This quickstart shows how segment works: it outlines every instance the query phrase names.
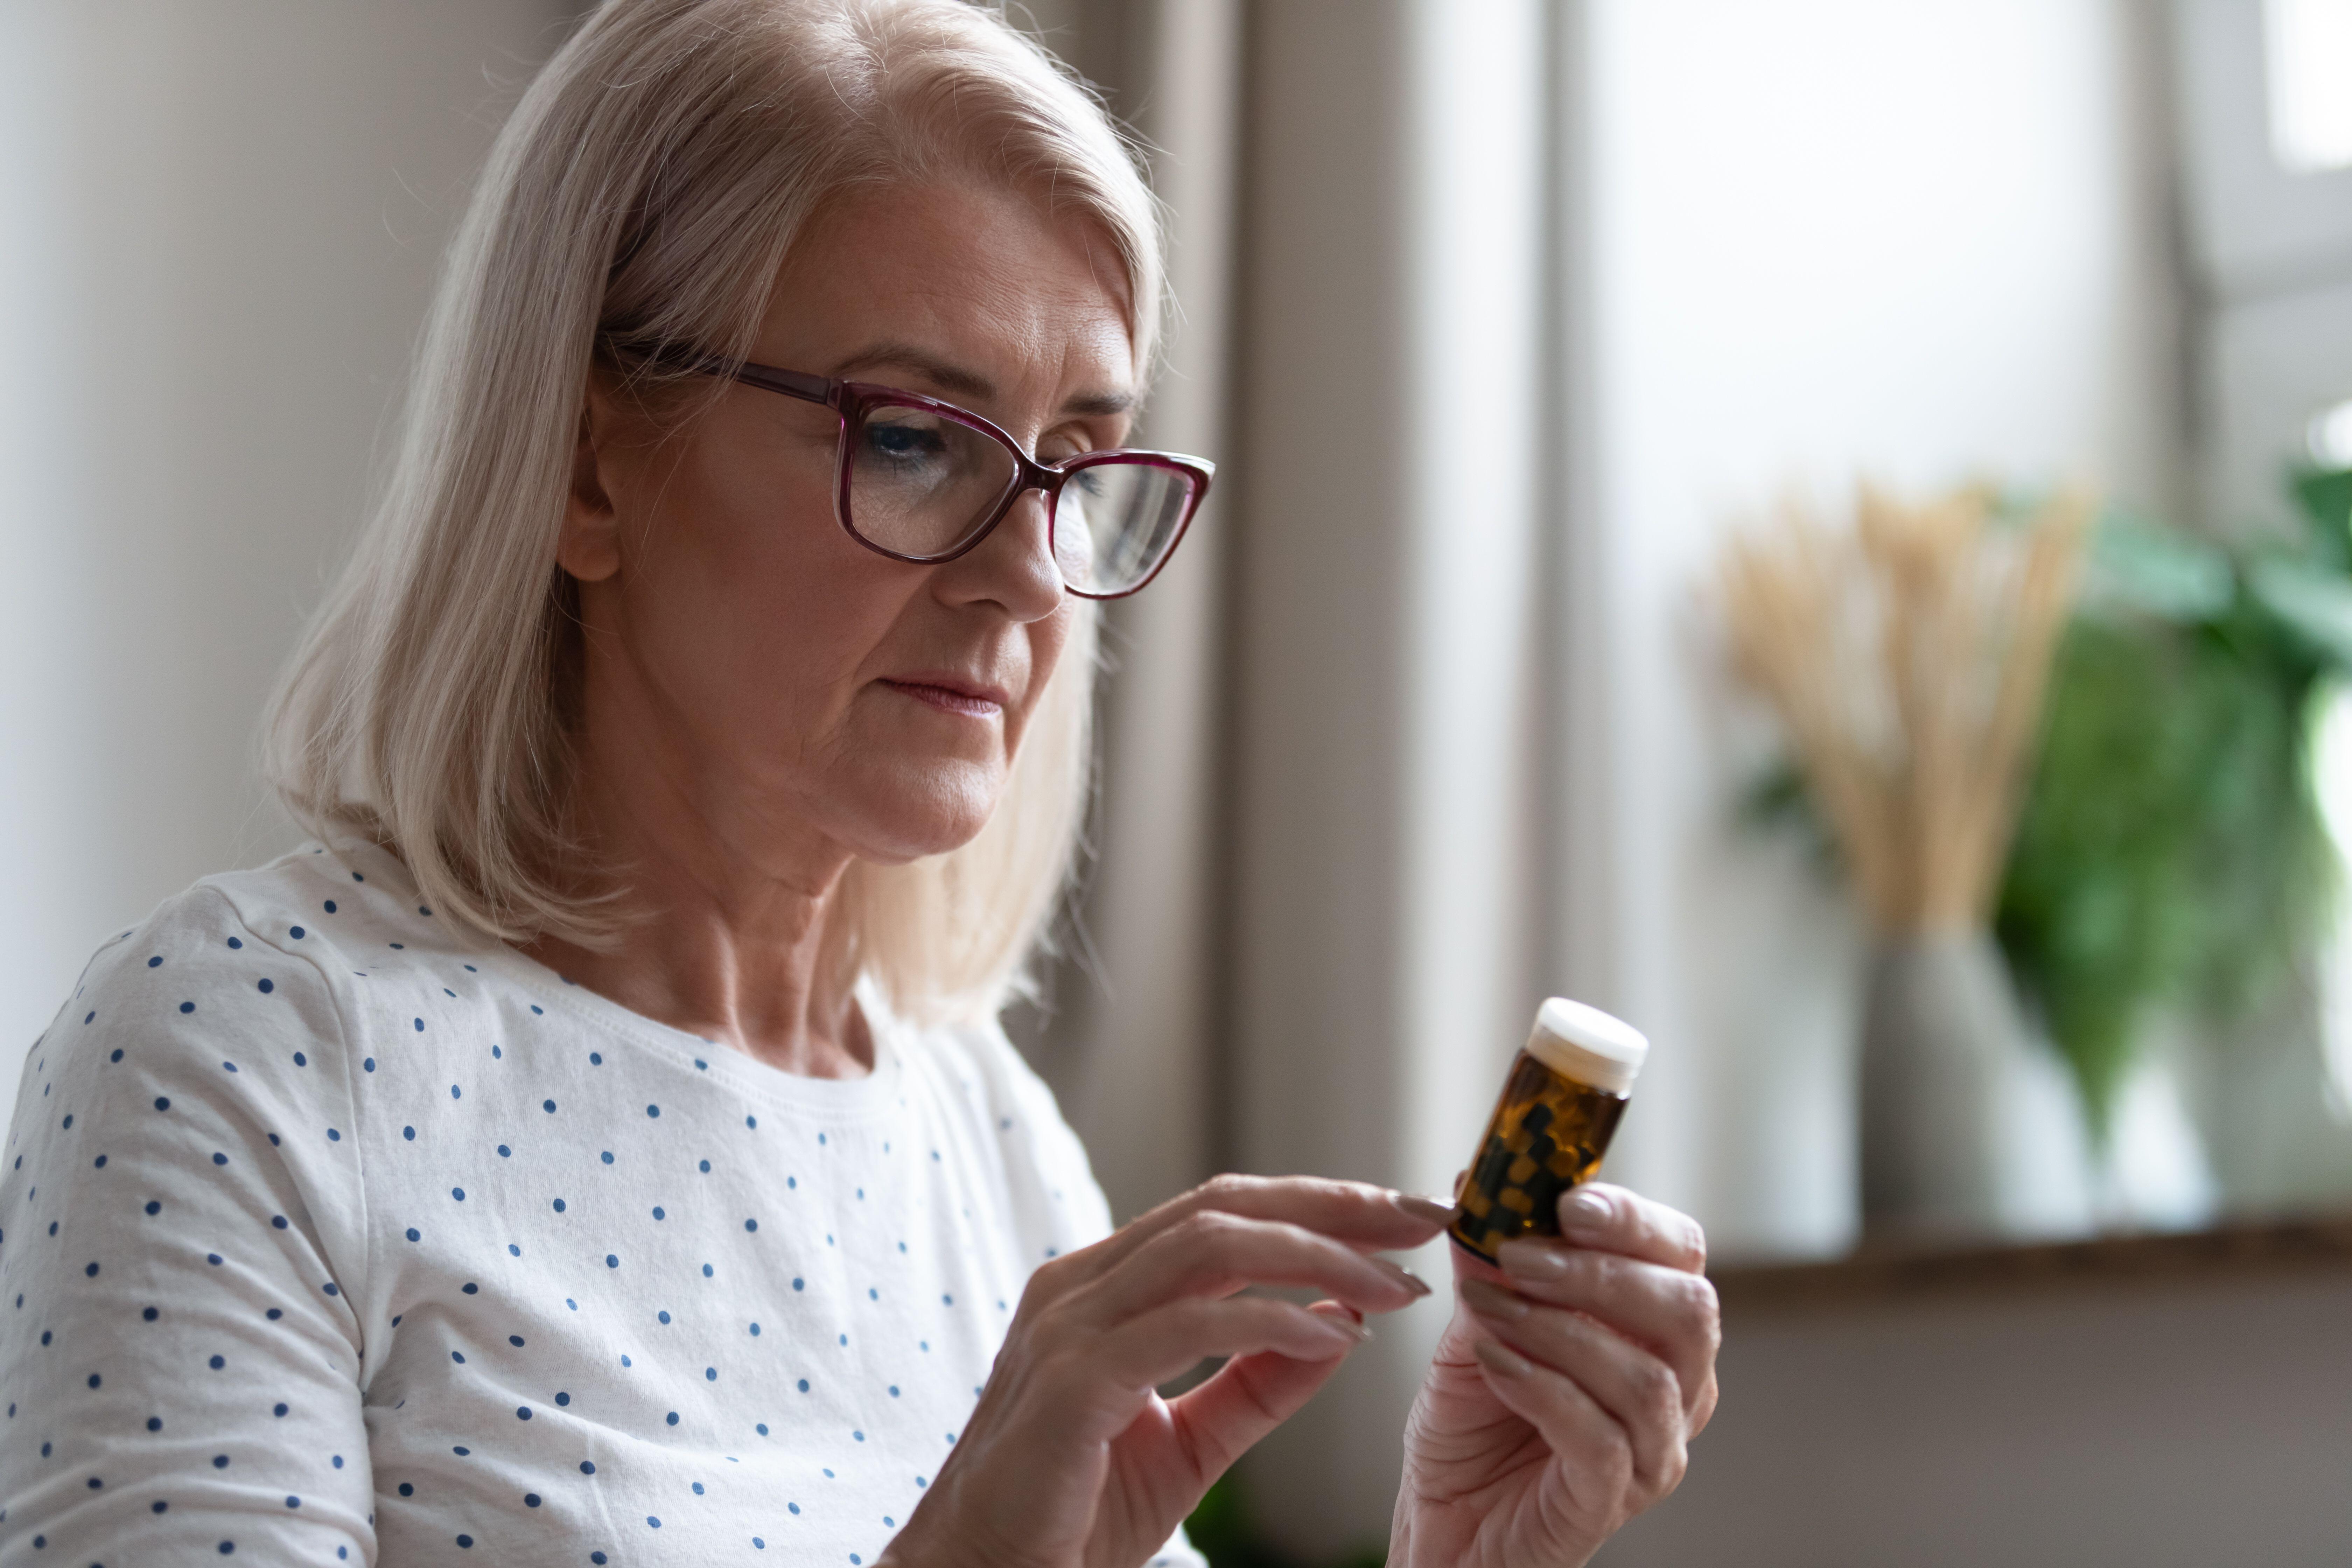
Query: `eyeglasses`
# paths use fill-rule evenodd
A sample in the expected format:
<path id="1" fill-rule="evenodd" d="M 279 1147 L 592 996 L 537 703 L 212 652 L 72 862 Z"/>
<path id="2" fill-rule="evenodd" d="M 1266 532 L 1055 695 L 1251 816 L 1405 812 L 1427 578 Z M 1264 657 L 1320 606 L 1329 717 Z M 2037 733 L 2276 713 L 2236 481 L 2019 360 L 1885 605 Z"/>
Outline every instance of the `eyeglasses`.
<path id="1" fill-rule="evenodd" d="M 1049 543 L 1066 587 L 1080 597 L 1110 600 L 1136 593 L 1153 578 L 1172 553 L 1210 487 L 1215 466 L 1206 458 L 1131 448 L 1083 452 L 1053 465 L 1038 463 L 996 424 L 955 405 L 885 386 L 722 360 L 696 360 L 690 368 L 832 409 L 840 422 L 835 481 L 836 518 L 854 540 L 885 557 L 924 565 L 951 561 L 977 547 L 1031 489 L 1045 497 Z"/>

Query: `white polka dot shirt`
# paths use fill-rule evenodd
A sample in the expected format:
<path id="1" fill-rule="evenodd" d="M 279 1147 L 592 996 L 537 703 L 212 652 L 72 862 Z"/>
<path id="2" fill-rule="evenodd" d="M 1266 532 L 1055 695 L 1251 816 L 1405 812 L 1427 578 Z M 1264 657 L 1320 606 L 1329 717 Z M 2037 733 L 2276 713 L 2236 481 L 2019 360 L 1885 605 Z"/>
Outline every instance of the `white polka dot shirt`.
<path id="1" fill-rule="evenodd" d="M 202 882 L 100 950 L 69 1004 L 26 1058 L 0 1194 L 0 1563 L 121 1568 L 228 1555 L 281 1564 L 464 1563 L 478 1552 L 507 1565 L 874 1562 L 953 1448 L 1032 1268 L 1109 1230 L 1107 1205 L 1050 1094 L 994 1028 L 914 1028 L 860 991 L 877 1043 L 870 1077 L 802 1078 L 641 1017 L 506 948 L 467 942 L 432 915 L 394 858 L 369 846 L 336 846 Z M 1179 1533 L 1160 1562 L 1201 1563 Z"/>

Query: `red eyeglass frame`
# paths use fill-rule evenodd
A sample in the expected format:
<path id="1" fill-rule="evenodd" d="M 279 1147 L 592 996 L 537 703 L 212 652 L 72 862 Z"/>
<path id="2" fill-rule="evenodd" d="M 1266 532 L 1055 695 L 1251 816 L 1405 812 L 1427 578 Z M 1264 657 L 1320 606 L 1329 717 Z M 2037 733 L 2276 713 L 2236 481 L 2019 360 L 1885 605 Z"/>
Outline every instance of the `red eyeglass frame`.
<path id="1" fill-rule="evenodd" d="M 1189 482 L 1185 509 L 1168 543 L 1148 573 L 1132 586 L 1111 593 L 1092 592 L 1063 584 L 1076 596 L 1097 600 L 1129 597 L 1150 584 L 1173 556 L 1208 490 L 1216 468 L 1213 460 L 1139 447 L 1079 453 L 1055 465 L 1039 464 L 1006 432 L 982 416 L 953 404 L 884 385 L 823 376 L 751 363 L 697 358 L 687 368 L 833 409 L 839 421 L 835 498 L 837 521 L 856 543 L 887 558 L 916 564 L 935 564 L 955 560 L 976 547 L 1003 521 L 1022 495 L 1034 488 L 1046 499 L 1049 550 L 1052 546 L 1059 493 L 1069 477 L 1088 468 L 1118 464 L 1152 467 L 1180 474 Z M 1016 465 L 1013 479 L 982 522 L 950 551 L 926 555 L 893 551 L 865 537 L 851 522 L 852 431 L 873 407 L 907 406 L 947 418 L 988 436 L 1011 453 Z"/>

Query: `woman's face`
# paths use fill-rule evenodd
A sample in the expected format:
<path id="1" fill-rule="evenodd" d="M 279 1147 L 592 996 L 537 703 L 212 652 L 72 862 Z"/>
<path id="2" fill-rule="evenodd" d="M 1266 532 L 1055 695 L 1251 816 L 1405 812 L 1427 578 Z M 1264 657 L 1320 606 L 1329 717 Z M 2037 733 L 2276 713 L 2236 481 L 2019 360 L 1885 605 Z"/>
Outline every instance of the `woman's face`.
<path id="1" fill-rule="evenodd" d="M 988 818 L 1076 614 L 1050 554 L 1043 498 L 1032 491 L 975 550 L 944 564 L 904 564 L 861 547 L 836 521 L 832 498 L 838 419 L 825 407 L 734 384 L 709 412 L 667 437 L 598 390 L 558 558 L 581 584 L 590 767 L 626 770 L 645 808 L 683 814 L 730 854 L 764 862 L 810 849 L 890 863 L 956 847 Z M 865 190 L 821 212 L 782 270 L 751 357 L 771 366 L 890 385 L 949 400 L 988 416 L 1043 462 L 1123 442 L 1136 387 L 1122 267 L 1108 244 L 1083 226 L 1050 223 L 1033 200 L 1014 193 L 948 185 Z"/>

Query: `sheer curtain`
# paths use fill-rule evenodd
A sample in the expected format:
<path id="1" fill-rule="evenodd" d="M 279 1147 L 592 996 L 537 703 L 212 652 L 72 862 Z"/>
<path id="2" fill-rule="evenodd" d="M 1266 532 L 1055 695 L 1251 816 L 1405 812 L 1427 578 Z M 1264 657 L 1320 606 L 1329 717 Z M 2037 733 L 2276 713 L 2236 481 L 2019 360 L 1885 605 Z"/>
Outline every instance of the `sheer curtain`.
<path id="1" fill-rule="evenodd" d="M 1567 636 L 1544 500 L 1559 467 L 1549 248 L 1552 45 L 1546 10 L 1531 0 L 1477 6 L 1171 1 L 1037 12 L 1040 27 L 1155 144 L 1184 319 L 1143 438 L 1217 457 L 1220 489 L 1168 577 L 1112 616 L 1097 866 L 1038 1048 L 1123 1217 L 1221 1168 L 1349 1175 L 1436 1194 L 1448 1191 L 1543 986 L 1553 843 L 1535 806 L 1553 729 L 1538 666 Z M 1404 1410 L 1443 1320 L 1432 1304 L 1383 1327 L 1337 1383 L 1250 1459 L 1253 1505 L 1276 1534 L 1315 1551 L 1385 1530 Z M 1442 1282 L 1447 1259 L 1434 1247 L 1420 1266 Z"/>

